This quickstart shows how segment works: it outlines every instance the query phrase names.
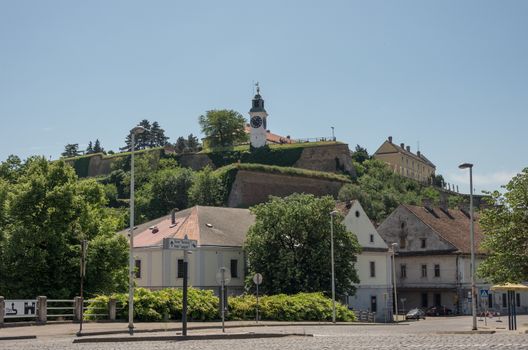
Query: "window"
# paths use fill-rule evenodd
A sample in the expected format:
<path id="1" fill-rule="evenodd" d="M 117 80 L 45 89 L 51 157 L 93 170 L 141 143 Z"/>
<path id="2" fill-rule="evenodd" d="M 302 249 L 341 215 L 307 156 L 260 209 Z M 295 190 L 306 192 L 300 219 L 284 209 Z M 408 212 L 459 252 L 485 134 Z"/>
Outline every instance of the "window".
<path id="1" fill-rule="evenodd" d="M 426 248 L 426 240 L 427 239 L 423 238 L 421 240 L 421 248 Z"/>
<path id="2" fill-rule="evenodd" d="M 435 264 L 434 267 L 434 276 L 436 277 L 440 277 L 440 266 L 439 264 Z"/>
<path id="3" fill-rule="evenodd" d="M 177 264 L 177 278 L 184 278 L 184 260 L 182 259 L 178 259 Z"/>
<path id="4" fill-rule="evenodd" d="M 377 296 L 371 296 L 371 310 L 369 311 L 373 312 L 377 312 Z"/>
<path id="5" fill-rule="evenodd" d="M 358 219 L 360 217 L 360 213 L 357 209 L 355 212 L 355 215 Z"/>
<path id="6" fill-rule="evenodd" d="M 428 306 L 428 297 L 427 293 L 422 293 L 421 296 L 421 306 L 425 308 L 429 307 Z"/>
<path id="7" fill-rule="evenodd" d="M 502 295 L 502 307 L 505 308 L 507 307 L 507 295 L 508 294 L 504 293 Z"/>
<path id="8" fill-rule="evenodd" d="M 516 293 L 516 306 L 519 307 L 521 306 L 521 302 L 520 295 L 519 293 Z"/>
<path id="9" fill-rule="evenodd" d="M 135 260 L 135 278 L 141 279 L 141 260 Z"/>
<path id="10" fill-rule="evenodd" d="M 401 249 L 404 249 L 406 246 L 406 241 L 404 236 L 403 236 L 401 237 L 400 238 L 400 243 L 399 245 Z"/>
<path id="11" fill-rule="evenodd" d="M 402 278 L 406 278 L 406 266 L 405 264 L 401 264 L 400 267 L 400 277 Z"/>
<path id="12" fill-rule="evenodd" d="M 231 278 L 238 278 L 238 261 L 237 259 L 234 259 L 230 260 L 230 266 L 231 274 Z"/>
<path id="13" fill-rule="evenodd" d="M 426 264 L 422 264 L 421 267 L 421 271 L 422 277 L 427 277 L 427 266 Z"/>
<path id="14" fill-rule="evenodd" d="M 376 262 L 372 261 L 370 263 L 370 277 L 375 277 L 376 273 L 375 268 L 375 263 Z"/>
<path id="15" fill-rule="evenodd" d="M 372 234 L 370 234 L 370 243 L 374 243 L 374 235 Z"/>
<path id="16" fill-rule="evenodd" d="M 440 306 L 442 305 L 441 300 L 441 294 L 437 293 L 435 295 L 434 293 L 434 298 L 435 306 Z"/>

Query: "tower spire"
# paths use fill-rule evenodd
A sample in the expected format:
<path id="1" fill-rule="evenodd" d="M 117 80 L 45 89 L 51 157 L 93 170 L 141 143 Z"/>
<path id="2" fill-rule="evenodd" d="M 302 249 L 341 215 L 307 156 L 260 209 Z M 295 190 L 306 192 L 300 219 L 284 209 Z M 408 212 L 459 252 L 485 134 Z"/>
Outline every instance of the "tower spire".
<path id="1" fill-rule="evenodd" d="M 260 94 L 260 90 L 259 83 L 258 80 L 255 85 L 256 87 L 257 94 Z"/>

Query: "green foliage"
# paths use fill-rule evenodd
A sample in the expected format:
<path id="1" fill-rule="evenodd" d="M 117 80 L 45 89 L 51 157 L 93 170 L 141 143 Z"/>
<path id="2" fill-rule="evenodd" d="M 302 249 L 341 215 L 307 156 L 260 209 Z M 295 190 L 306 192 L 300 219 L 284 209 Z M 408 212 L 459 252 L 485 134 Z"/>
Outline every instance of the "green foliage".
<path id="1" fill-rule="evenodd" d="M 345 183 L 351 183 L 351 180 L 346 176 L 338 174 L 333 173 L 310 170 L 298 168 L 259 164 L 251 164 L 242 163 L 230 165 L 240 170 L 255 171 L 275 174 L 304 177 L 322 179 L 324 180 L 337 181 Z"/>
<path id="2" fill-rule="evenodd" d="M 138 208 L 138 212 L 139 216 L 143 216 L 148 219 L 153 219 L 168 214 L 173 208 L 184 209 L 189 206 L 188 192 L 193 182 L 193 171 L 187 168 L 171 168 L 169 167 L 154 173 L 146 184 L 137 192 Z"/>
<path id="3" fill-rule="evenodd" d="M 281 294 L 268 296 L 265 295 L 259 298 L 259 318 L 264 320 L 283 321 L 328 321 L 332 320 L 332 301 L 321 293 L 300 293 L 292 295 Z M 255 295 L 244 295 L 228 298 L 229 306 L 229 319 L 234 320 L 247 320 L 255 319 L 256 299 Z M 346 307 L 340 303 L 336 303 L 336 320 L 343 322 L 356 321 L 355 314 Z"/>
<path id="4" fill-rule="evenodd" d="M 155 121 L 151 124 L 147 119 L 143 119 L 138 125 L 144 128 L 144 132 L 139 134 L 135 135 L 135 150 L 141 150 L 149 148 L 162 147 L 168 144 L 169 137 L 165 137 L 164 130 L 160 126 L 158 122 Z M 126 137 L 125 141 L 126 145 L 124 149 L 130 151 L 132 147 L 131 134 L 129 133 Z"/>
<path id="5" fill-rule="evenodd" d="M 322 291 L 328 293 L 331 285 L 330 266 L 330 213 L 335 209 L 335 201 L 329 196 L 318 198 L 312 195 L 294 194 L 284 198 L 273 197 L 270 201 L 251 208 L 252 213 L 256 214 L 256 223 L 249 229 L 244 248 L 249 261 L 249 277 L 258 271 L 265 277 L 261 287 L 263 293 L 272 294 L 280 293 L 317 292 Z M 336 290 L 338 294 L 353 294 L 354 290 L 353 284 L 359 282 L 354 265 L 360 247 L 354 234 L 347 231 L 342 222 L 342 217 L 338 215 L 334 221 L 334 241 L 336 248 L 335 252 Z M 248 280 L 248 288 L 252 285 Z"/>
<path id="6" fill-rule="evenodd" d="M 288 321 L 329 321 L 332 317 L 332 301 L 321 293 L 301 293 L 289 296 L 284 294 L 268 296 L 262 296 L 259 301 L 260 317 L 265 320 Z M 154 291 L 142 288 L 136 288 L 134 298 L 134 319 L 138 321 L 155 322 L 167 320 L 180 320 L 182 313 L 182 289 L 166 289 Z M 219 319 L 219 300 L 211 290 L 188 289 L 188 321 L 211 321 Z M 230 320 L 255 320 L 256 297 L 252 295 L 243 295 L 228 298 L 229 311 L 226 317 Z M 106 309 L 110 298 L 116 299 L 119 305 L 117 319 L 128 319 L 128 294 L 122 293 L 109 295 L 101 295 L 94 298 L 85 314 L 86 319 L 97 319 L 94 315 Z M 341 304 L 336 302 L 336 320 L 341 321 L 355 321 L 354 313 Z"/>
<path id="7" fill-rule="evenodd" d="M 358 144 L 357 146 L 356 144 L 355 152 L 352 152 L 351 158 L 352 156 L 353 161 L 361 164 L 362 163 L 366 160 L 371 159 L 371 157 L 368 153 L 367 149 L 362 147 Z"/>
<path id="8" fill-rule="evenodd" d="M 77 143 L 75 144 L 69 144 L 65 145 L 65 149 L 62 153 L 61 155 L 64 157 L 74 157 L 79 155 L 80 153 L 78 149 L 79 145 Z"/>
<path id="9" fill-rule="evenodd" d="M 504 194 L 497 191 L 492 192 L 489 201 L 493 205 L 482 211 L 479 223 L 484 235 L 482 246 L 488 253 L 487 259 L 477 268 L 480 276 L 493 283 L 504 283 L 508 282 L 517 283 L 528 280 L 528 168 L 526 168 L 516 176 L 504 187 Z"/>
<path id="10" fill-rule="evenodd" d="M 79 269 L 79 247 L 80 239 L 85 238 L 94 243 L 94 249 L 107 251 L 105 255 L 97 254 L 88 260 L 88 274 L 93 269 L 98 270 L 97 277 L 87 282 L 87 290 L 104 291 L 126 285 L 126 269 L 127 255 L 126 242 L 114 236 L 120 219 L 107 211 L 104 188 L 93 180 L 78 180 L 73 169 L 62 161 L 50 163 L 43 158 L 32 158 L 25 163 L 25 170 L 16 183 L 9 186 L 9 192 L 3 206 L 5 219 L 0 228 L 1 235 L 0 274 L 0 294 L 12 298 L 29 298 L 38 295 L 46 295 L 52 298 L 70 298 L 78 292 L 77 284 L 71 281 L 78 281 Z M 107 258 L 113 259 L 108 266 L 101 267 L 108 262 Z"/>
<path id="11" fill-rule="evenodd" d="M 206 114 L 199 117 L 199 123 L 202 131 L 206 138 L 209 147 L 225 147 L 232 146 L 238 143 L 247 142 L 248 136 L 245 131 L 246 120 L 241 114 L 233 110 L 211 110 L 206 112 Z"/>
<path id="12" fill-rule="evenodd" d="M 195 174 L 193 183 L 189 190 L 189 200 L 192 205 L 216 206 L 220 206 L 223 204 L 225 196 L 225 189 L 219 174 L 215 172 L 208 166 L 201 171 Z"/>
<path id="13" fill-rule="evenodd" d="M 89 172 L 89 168 L 91 157 L 87 156 L 83 156 L 85 157 L 80 157 L 75 159 L 73 162 L 73 166 L 78 177 L 88 177 Z"/>
<path id="14" fill-rule="evenodd" d="M 440 193 L 438 189 L 424 185 L 418 182 L 395 173 L 382 161 L 374 159 L 369 159 L 361 163 L 354 163 L 358 177 L 355 183 L 343 186 L 340 191 L 338 198 L 342 201 L 353 200 L 355 199 L 360 201 L 368 216 L 373 220 L 379 223 L 389 215 L 401 204 L 421 205 L 423 198 L 431 198 L 434 204 L 438 204 L 440 197 Z M 448 198 L 450 205 L 454 206 L 459 203 L 461 197 L 457 196 L 451 196 Z"/>

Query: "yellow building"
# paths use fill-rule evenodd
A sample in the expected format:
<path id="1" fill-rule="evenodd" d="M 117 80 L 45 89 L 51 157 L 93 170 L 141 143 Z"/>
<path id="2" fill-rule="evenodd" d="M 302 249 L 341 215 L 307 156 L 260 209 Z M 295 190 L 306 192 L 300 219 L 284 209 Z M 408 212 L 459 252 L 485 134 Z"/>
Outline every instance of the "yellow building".
<path id="1" fill-rule="evenodd" d="M 378 159 L 387 163 L 394 172 L 406 177 L 425 183 L 431 183 L 431 177 L 435 172 L 436 166 L 430 161 L 419 151 L 415 154 L 411 152 L 411 147 L 402 143 L 399 145 L 392 143 L 392 136 L 389 136 L 388 138 L 379 148 L 374 154 L 374 158 Z"/>

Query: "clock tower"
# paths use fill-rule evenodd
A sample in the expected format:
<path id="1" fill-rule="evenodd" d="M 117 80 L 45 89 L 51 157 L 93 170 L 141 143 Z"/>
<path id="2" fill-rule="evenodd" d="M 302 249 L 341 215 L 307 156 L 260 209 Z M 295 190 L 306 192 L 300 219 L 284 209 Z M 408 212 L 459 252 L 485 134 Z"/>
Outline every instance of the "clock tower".
<path id="1" fill-rule="evenodd" d="M 253 148 L 258 148 L 262 147 L 266 145 L 267 123 L 267 118 L 268 114 L 264 108 L 264 101 L 260 94 L 260 88 L 257 81 L 256 86 L 256 90 L 257 92 L 252 101 L 252 107 L 249 112 L 250 118 L 250 143 Z"/>

